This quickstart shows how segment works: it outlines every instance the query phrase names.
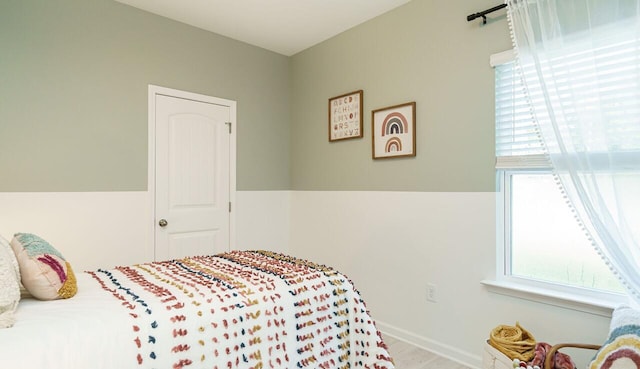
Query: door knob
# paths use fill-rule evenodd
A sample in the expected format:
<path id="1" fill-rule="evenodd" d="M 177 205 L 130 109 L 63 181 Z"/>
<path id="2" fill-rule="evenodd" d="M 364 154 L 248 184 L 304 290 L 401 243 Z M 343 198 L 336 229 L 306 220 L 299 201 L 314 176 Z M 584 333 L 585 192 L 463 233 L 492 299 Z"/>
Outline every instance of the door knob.
<path id="1" fill-rule="evenodd" d="M 160 227 L 165 227 L 169 224 L 168 223 L 166 219 L 160 219 L 158 224 L 159 224 Z"/>

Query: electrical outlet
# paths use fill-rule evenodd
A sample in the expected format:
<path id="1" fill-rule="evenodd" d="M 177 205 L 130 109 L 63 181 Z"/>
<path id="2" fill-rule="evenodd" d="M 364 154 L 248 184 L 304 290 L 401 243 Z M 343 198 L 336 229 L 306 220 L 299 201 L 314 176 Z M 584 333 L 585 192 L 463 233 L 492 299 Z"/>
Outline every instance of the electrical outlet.
<path id="1" fill-rule="evenodd" d="M 434 303 L 437 302 L 436 286 L 432 284 L 427 284 L 426 289 L 426 297 L 427 301 L 434 302 Z"/>

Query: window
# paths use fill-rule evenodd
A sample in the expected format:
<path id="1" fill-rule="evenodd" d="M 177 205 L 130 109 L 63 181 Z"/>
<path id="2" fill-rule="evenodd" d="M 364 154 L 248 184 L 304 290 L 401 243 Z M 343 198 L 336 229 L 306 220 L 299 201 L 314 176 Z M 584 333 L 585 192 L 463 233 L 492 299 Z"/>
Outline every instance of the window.
<path id="1" fill-rule="evenodd" d="M 497 219 L 498 261 L 497 280 L 522 285 L 526 289 L 537 289 L 551 295 L 568 294 L 577 300 L 604 301 L 612 304 L 623 299 L 624 289 L 589 242 L 585 233 L 579 226 L 556 183 L 529 109 L 529 104 L 537 101 L 535 91 L 526 96 L 517 76 L 511 53 L 504 53 L 492 57 L 492 64 L 495 68 L 496 162 L 498 209 Z"/>

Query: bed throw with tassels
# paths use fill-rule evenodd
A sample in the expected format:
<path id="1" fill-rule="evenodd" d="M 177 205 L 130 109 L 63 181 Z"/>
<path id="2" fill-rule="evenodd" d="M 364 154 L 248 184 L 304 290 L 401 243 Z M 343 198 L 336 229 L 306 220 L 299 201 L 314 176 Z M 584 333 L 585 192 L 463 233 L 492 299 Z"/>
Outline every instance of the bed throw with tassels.
<path id="1" fill-rule="evenodd" d="M 324 368 L 394 368 L 387 349 L 360 295 L 348 278 L 331 268 L 293 257 L 264 251 L 234 251 L 213 256 L 193 257 L 161 262 L 153 262 L 78 273 L 78 294 L 71 299 L 47 301 L 25 298 L 18 305 L 15 326 L 0 331 L 0 368 L 97 369 L 168 369 L 209 368 L 213 369 Z"/>
<path id="2" fill-rule="evenodd" d="M 131 345 L 135 345 L 136 357 L 131 359 L 140 368 L 303 368 L 393 368 L 390 357 L 361 297 L 347 278 L 331 268 L 280 254 L 262 251 L 237 251 L 217 255 L 188 258 L 94 271 L 91 275 L 104 291 L 119 301 L 130 317 Z"/>

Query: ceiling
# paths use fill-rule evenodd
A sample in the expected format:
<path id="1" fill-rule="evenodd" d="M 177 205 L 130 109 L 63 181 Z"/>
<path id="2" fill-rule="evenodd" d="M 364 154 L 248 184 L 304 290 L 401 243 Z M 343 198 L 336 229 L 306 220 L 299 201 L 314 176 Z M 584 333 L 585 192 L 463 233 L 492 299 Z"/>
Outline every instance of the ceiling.
<path id="1" fill-rule="evenodd" d="M 411 0 L 116 0 L 116 1 L 153 13 L 281 54 L 290 56 L 410 1 Z"/>

